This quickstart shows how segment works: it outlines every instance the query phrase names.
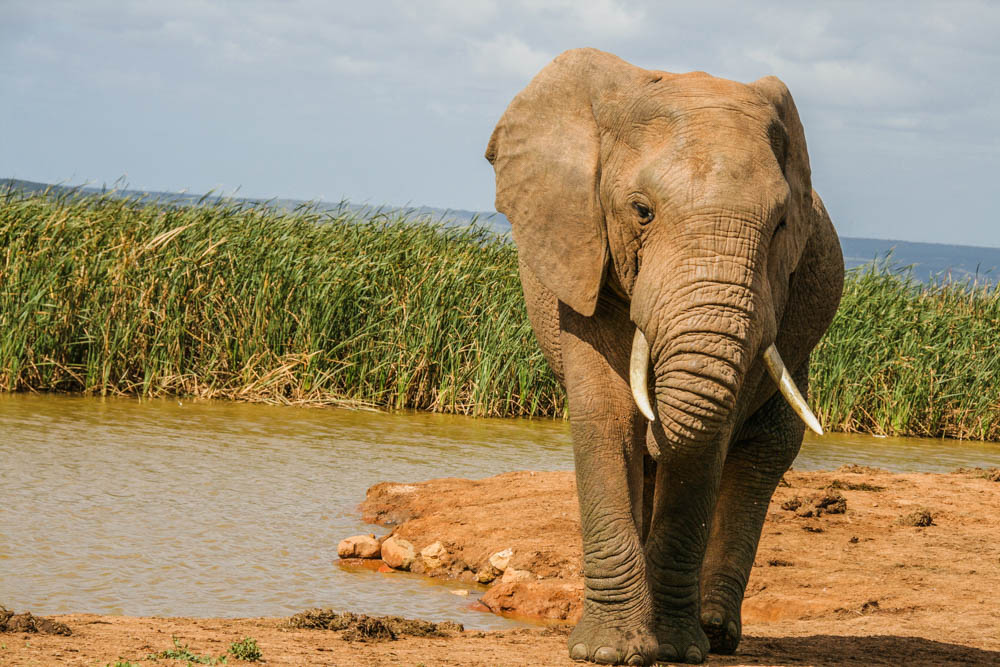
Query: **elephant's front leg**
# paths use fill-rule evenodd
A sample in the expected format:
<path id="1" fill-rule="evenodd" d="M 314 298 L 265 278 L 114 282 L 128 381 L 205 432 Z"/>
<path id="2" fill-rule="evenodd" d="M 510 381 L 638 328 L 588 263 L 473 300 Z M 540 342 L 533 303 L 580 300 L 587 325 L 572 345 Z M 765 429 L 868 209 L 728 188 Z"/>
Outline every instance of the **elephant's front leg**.
<path id="1" fill-rule="evenodd" d="M 636 410 L 627 381 L 627 357 L 632 334 L 626 313 L 605 305 L 592 318 L 584 318 L 563 307 L 561 314 L 563 363 L 570 411 L 583 542 L 585 589 L 583 616 L 569 637 L 570 658 L 608 664 L 648 665 L 655 660 L 658 647 L 653 627 L 651 601 L 637 516 L 641 518 L 642 474 L 645 422 Z"/>
<path id="2" fill-rule="evenodd" d="M 776 487 L 798 453 L 803 437 L 804 425 L 780 393 L 776 393 L 748 421 L 727 455 L 709 543 L 702 571 L 702 624 L 711 641 L 711 650 L 716 653 L 731 654 L 736 650 L 742 635 L 741 608 L 770 501 Z M 801 391 L 806 394 L 808 364 L 804 364 L 794 376 Z"/>
<path id="3" fill-rule="evenodd" d="M 659 644 L 658 659 L 666 661 L 684 661 L 690 663 L 701 663 L 709 653 L 709 641 L 700 624 L 700 574 L 719 486 L 723 448 L 721 438 L 702 443 L 683 446 L 668 444 L 657 421 L 651 426 L 650 437 L 657 437 L 662 455 L 657 465 L 652 523 L 646 545 L 648 575 L 652 594 L 656 631 Z"/>

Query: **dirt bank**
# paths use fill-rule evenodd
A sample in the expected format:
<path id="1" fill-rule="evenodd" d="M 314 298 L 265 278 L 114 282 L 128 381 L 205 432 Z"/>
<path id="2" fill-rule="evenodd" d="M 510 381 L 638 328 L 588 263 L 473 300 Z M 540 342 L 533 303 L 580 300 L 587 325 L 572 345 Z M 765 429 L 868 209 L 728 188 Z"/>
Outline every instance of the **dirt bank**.
<path id="1" fill-rule="evenodd" d="M 359 667 L 390 665 L 408 667 L 441 665 L 470 667 L 501 666 L 573 666 L 566 653 L 566 628 L 526 629 L 501 632 L 464 632 L 448 637 L 400 636 L 396 641 L 350 641 L 342 632 L 288 627 L 288 619 L 231 619 L 141 618 L 74 614 L 54 618 L 73 627 L 73 636 L 41 634 L 0 634 L 0 665 L 15 667 L 61 665 L 95 667 L 119 662 L 147 667 L 189 664 L 183 661 L 149 659 L 149 655 L 183 646 L 195 656 L 217 658 L 225 654 L 231 644 L 249 636 L 256 640 L 264 662 L 248 663 L 229 657 L 225 665 L 261 664 L 270 667 L 330 666 Z M 1000 664 L 1000 652 L 908 635 L 903 630 L 869 636 L 859 633 L 837 634 L 842 628 L 771 634 L 769 629 L 756 628 L 742 640 L 738 656 L 710 656 L 707 665 L 851 666 L 905 664 L 909 667 L 963 664 Z"/>
<path id="2" fill-rule="evenodd" d="M 1000 484 L 983 471 L 944 475 L 898 474 L 847 466 L 831 473 L 789 473 L 772 502 L 744 607 L 745 633 L 737 656 L 709 658 L 710 665 L 896 665 L 1000 664 Z M 141 665 L 182 664 L 148 657 L 174 647 L 173 639 L 196 655 L 219 657 L 243 637 L 254 637 L 268 665 L 570 665 L 565 646 L 568 625 L 488 633 L 362 618 L 340 619 L 314 613 L 320 627 L 296 627 L 287 619 L 128 618 L 76 614 L 51 618 L 71 628 L 71 636 L 14 631 L 0 634 L 0 665 L 105 665 L 123 659 Z M 532 573 L 529 580 L 503 582 L 499 573 L 484 600 L 495 609 L 571 620 L 579 611 L 580 577 L 579 530 L 572 473 L 524 473 L 476 481 L 448 479 L 416 484 L 380 484 L 370 490 L 363 507 L 366 516 L 392 526 L 396 534 L 420 549 L 440 540 L 445 552 L 426 574 L 471 579 L 483 572 L 491 555 L 509 549 L 513 552 L 504 569 Z"/>
<path id="3" fill-rule="evenodd" d="M 998 651 L 1000 647 L 1000 489 L 997 471 L 970 470 L 951 474 L 894 474 L 873 468 L 846 466 L 831 472 L 789 472 L 772 500 L 743 609 L 746 633 L 774 636 L 836 635 L 916 637 Z M 492 611 L 575 621 L 580 612 L 581 556 L 574 480 L 571 472 L 517 472 L 477 481 L 445 479 L 416 484 L 381 484 L 371 488 L 362 507 L 366 520 L 394 526 L 394 533 L 419 549 L 438 540 L 448 553 L 429 574 L 470 580 L 482 574 L 491 554 L 511 549 L 510 568 L 533 576 L 493 584 L 482 600 Z"/>

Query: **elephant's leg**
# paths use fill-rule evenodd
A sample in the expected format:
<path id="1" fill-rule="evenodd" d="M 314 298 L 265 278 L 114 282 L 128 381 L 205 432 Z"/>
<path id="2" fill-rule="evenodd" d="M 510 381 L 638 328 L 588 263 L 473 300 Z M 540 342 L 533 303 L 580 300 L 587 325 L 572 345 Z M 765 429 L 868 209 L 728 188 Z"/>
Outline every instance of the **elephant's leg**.
<path id="1" fill-rule="evenodd" d="M 632 332 L 626 310 L 599 305 L 597 314 L 587 319 L 562 306 L 561 311 L 561 348 L 570 413 L 583 543 L 585 588 L 583 615 L 568 639 L 570 657 L 609 664 L 651 664 L 658 652 L 640 534 L 645 422 L 635 407 L 627 380 L 627 366 Z"/>
<path id="2" fill-rule="evenodd" d="M 661 438 L 660 450 L 664 454 L 657 463 L 653 516 L 646 544 L 647 566 L 653 600 L 655 627 L 659 646 L 658 659 L 666 661 L 702 662 L 709 652 L 709 641 L 699 622 L 700 593 L 699 578 L 719 483 L 722 453 L 721 440 L 680 448 L 672 448 Z M 657 422 L 650 428 L 650 437 L 664 438 Z"/>
<path id="3" fill-rule="evenodd" d="M 804 426 L 781 395 L 777 393 L 750 418 L 729 450 L 723 471 L 721 486 L 702 574 L 701 623 L 710 639 L 712 652 L 728 654 L 734 652 L 741 638 L 741 607 L 770 500 L 777 485 L 797 454 L 802 440 Z M 805 394 L 807 369 L 795 375 L 798 384 Z"/>

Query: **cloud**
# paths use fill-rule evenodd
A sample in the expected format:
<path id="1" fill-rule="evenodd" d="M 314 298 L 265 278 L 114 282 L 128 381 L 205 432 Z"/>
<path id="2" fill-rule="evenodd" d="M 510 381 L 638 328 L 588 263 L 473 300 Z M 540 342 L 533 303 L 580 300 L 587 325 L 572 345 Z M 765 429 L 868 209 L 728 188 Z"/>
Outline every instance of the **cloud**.
<path id="1" fill-rule="evenodd" d="M 525 83 L 554 58 L 554 54 L 533 48 L 516 36 L 509 34 L 502 34 L 484 42 L 470 42 L 468 47 L 476 68 L 481 74 L 520 78 Z"/>
<path id="2" fill-rule="evenodd" d="M 558 53 L 578 46 L 600 47 L 642 67 L 675 71 L 701 70 L 746 82 L 773 73 L 788 83 L 807 128 L 815 171 L 832 193 L 827 202 L 864 219 L 864 202 L 907 195 L 894 185 L 894 168 L 875 175 L 875 165 L 908 165 L 911 181 L 926 175 L 921 190 L 935 192 L 941 171 L 934 161 L 946 154 L 953 178 L 984 199 L 991 188 L 978 164 L 996 164 L 1000 87 L 993 84 L 1000 66 L 1000 3 L 919 1 L 826 4 L 774 2 L 619 0 L 398 0 L 351 4 L 321 0 L 244 0 L 231 4 L 186 0 L 122 3 L 117 0 L 5 0 L 0 30 L 0 90 L 16 90 L 17 103 L 0 108 L 0 125 L 8 129 L 0 172 L 61 181 L 74 172 L 86 180 L 111 181 L 127 169 L 135 181 L 161 188 L 179 184 L 195 190 L 221 182 L 243 184 L 245 193 L 304 197 L 330 191 L 372 201 L 432 203 L 469 208 L 488 208 L 493 200 L 492 179 L 481 156 L 483 143 L 506 104 Z M 856 166 L 859 155 L 870 156 L 868 178 L 861 179 Z M 952 204 L 943 203 L 936 214 L 957 217 Z M 917 213 L 932 218 L 935 209 L 926 202 Z"/>
<path id="3" fill-rule="evenodd" d="M 564 0 L 566 1 L 548 3 L 548 10 L 555 13 L 565 13 L 591 36 L 626 36 L 638 32 L 645 14 L 645 10 L 633 6 L 630 10 L 625 4 L 611 0 Z"/>
<path id="4" fill-rule="evenodd" d="M 351 75 L 369 75 L 375 72 L 379 69 L 378 63 L 372 61 L 359 59 L 346 54 L 339 54 L 331 58 L 331 62 L 333 69 L 339 72 Z"/>

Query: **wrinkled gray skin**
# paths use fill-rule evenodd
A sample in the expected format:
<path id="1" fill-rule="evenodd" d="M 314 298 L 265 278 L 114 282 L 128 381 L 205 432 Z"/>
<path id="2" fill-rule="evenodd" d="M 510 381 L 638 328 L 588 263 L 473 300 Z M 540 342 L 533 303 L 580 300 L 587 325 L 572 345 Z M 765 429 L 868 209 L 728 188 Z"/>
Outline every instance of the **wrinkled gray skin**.
<path id="1" fill-rule="evenodd" d="M 839 303 L 843 280 L 843 257 L 829 217 L 812 187 L 804 134 L 792 99 L 782 81 L 770 76 L 747 85 L 697 73 L 679 75 L 637 68 L 607 53 L 584 48 L 559 55 L 514 99 L 493 132 L 486 155 L 496 170 L 497 206 L 512 221 L 528 315 L 546 358 L 567 389 L 583 535 L 586 591 L 583 616 L 569 639 L 570 657 L 611 664 L 648 664 L 656 659 L 701 662 L 709 651 L 733 653 L 741 637 L 740 609 L 770 497 L 800 447 L 804 428 L 763 368 L 761 352 L 774 342 L 803 394 L 807 391 L 809 354 L 828 326 Z M 628 363 L 635 326 L 649 339 L 651 363 L 650 389 L 658 419 L 651 423 L 640 414 L 629 390 Z"/>

